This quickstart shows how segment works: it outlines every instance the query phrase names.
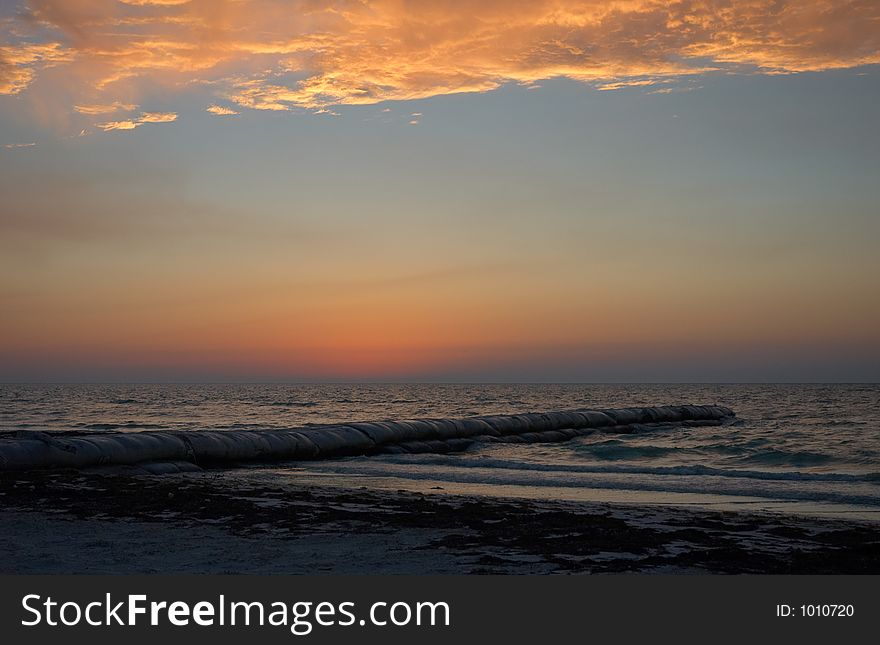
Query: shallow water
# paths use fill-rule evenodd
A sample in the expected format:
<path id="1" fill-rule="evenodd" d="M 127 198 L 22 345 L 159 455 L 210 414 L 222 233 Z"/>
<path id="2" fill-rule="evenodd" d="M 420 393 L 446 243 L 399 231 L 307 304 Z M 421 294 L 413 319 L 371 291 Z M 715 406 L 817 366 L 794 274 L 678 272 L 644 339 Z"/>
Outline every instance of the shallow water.
<path id="1" fill-rule="evenodd" d="M 372 456 L 311 463 L 277 473 L 346 485 L 448 491 L 601 501 L 715 505 L 801 513 L 842 514 L 880 518 L 880 423 L 877 418 L 879 385 L 430 385 L 0 385 L 0 430 L 35 429 L 78 432 L 271 428 L 363 420 L 469 416 L 483 414 L 687 403 L 725 405 L 737 411 L 738 423 L 719 427 L 666 429 L 630 435 L 595 434 L 560 444 L 485 444 L 464 453 Z"/>

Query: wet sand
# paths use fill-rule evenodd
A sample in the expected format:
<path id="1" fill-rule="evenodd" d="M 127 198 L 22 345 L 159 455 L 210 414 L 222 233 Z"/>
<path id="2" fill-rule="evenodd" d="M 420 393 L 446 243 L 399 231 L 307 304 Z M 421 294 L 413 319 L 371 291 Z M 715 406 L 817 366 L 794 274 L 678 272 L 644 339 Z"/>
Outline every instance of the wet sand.
<path id="1" fill-rule="evenodd" d="M 74 472 L 10 473 L 0 475 L 0 573 L 391 573 L 395 574 L 766 573 L 880 573 L 880 524 L 867 522 L 634 505 L 496 499 L 470 496 L 327 487 L 250 477 L 247 470 L 222 470 L 157 476 Z"/>

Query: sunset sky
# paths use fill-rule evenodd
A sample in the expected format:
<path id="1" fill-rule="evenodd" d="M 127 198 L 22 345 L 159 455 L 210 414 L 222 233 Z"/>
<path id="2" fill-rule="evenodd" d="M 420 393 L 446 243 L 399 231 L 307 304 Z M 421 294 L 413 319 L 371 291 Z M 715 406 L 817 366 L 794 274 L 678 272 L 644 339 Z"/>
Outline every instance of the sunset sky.
<path id="1" fill-rule="evenodd" d="M 402 0 L 0 0 L 0 381 L 372 380 L 587 381 L 880 381 L 880 5 L 877 1 L 734 1 Z"/>

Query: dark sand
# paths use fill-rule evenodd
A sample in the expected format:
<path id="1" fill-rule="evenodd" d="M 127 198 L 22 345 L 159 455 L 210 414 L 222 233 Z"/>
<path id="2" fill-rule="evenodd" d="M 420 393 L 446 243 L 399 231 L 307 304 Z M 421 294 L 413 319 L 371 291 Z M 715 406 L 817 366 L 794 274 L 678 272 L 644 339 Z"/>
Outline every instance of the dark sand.
<path id="1" fill-rule="evenodd" d="M 658 507 L 565 502 L 534 502 L 435 494 L 339 489 L 250 479 L 240 471 L 227 470 L 159 476 L 106 475 L 76 472 L 0 473 L 0 572 L 5 573 L 489 573 L 880 573 L 880 525 L 875 523 Z"/>

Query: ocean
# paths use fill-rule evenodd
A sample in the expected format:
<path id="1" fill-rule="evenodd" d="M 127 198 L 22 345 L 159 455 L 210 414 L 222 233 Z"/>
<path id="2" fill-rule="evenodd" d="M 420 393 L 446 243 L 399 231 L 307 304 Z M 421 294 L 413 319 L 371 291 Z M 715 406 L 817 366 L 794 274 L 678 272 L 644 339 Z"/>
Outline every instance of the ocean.
<path id="1" fill-rule="evenodd" d="M 32 429 L 53 432 L 136 432 L 167 429 L 180 430 L 283 429 L 308 425 L 360 421 L 469 416 L 589 408 L 595 409 L 676 404 L 716 404 L 730 407 L 738 414 L 736 423 L 714 427 L 660 429 L 626 435 L 594 434 L 559 443 L 486 443 L 460 453 L 379 455 L 263 467 L 266 477 L 290 477 L 311 484 L 394 490 L 596 502 L 709 507 L 715 509 L 847 517 L 880 521 L 880 384 L 712 384 L 597 385 L 593 384 L 260 384 L 144 385 L 0 385 L 0 434 Z"/>

